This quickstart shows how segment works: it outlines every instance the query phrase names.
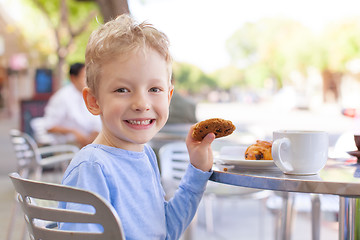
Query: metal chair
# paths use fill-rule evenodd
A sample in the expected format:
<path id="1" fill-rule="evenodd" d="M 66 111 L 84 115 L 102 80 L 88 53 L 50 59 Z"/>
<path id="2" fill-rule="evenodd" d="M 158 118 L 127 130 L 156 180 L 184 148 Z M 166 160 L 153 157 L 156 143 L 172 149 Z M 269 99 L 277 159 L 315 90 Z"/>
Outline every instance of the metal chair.
<path id="1" fill-rule="evenodd" d="M 33 138 L 29 135 L 25 133 L 15 129 L 11 129 L 10 132 L 11 141 L 14 147 L 15 153 L 17 160 L 17 170 L 22 177 L 28 178 L 32 178 L 30 175 L 34 172 L 34 179 L 41 180 L 43 169 L 47 167 L 52 167 L 59 166 L 62 164 L 67 164 L 79 150 L 78 146 L 65 144 L 63 145 L 52 145 L 43 147 L 39 147 Z"/>
<path id="2" fill-rule="evenodd" d="M 9 176 L 18 195 L 18 200 L 22 208 L 31 239 L 42 240 L 96 240 L 121 240 L 125 238 L 120 220 L 114 208 L 101 196 L 95 193 L 81 189 L 58 184 L 48 183 L 32 180 L 24 179 L 17 173 L 11 173 Z M 89 223 L 100 224 L 103 228 L 103 232 L 64 231 L 56 228 L 48 228 L 41 223 L 44 221 L 82 223 Z M 91 213 L 45 206 L 43 201 L 58 202 L 68 202 L 91 205 L 95 209 L 95 213 Z M 41 200 L 42 205 L 36 204 L 36 200 Z"/>
<path id="3" fill-rule="evenodd" d="M 159 149 L 159 156 L 161 172 L 161 177 L 164 189 L 169 198 L 173 195 L 179 184 L 182 177 L 187 169 L 189 162 L 189 157 L 186 145 L 184 141 L 179 141 L 166 144 Z M 213 201 L 219 198 L 236 197 L 258 199 L 265 199 L 268 195 L 268 191 L 248 188 L 244 188 L 236 186 L 225 185 L 209 181 L 203 198 L 205 209 L 205 222 L 207 231 L 212 232 L 214 228 L 213 219 Z"/>
<path id="4" fill-rule="evenodd" d="M 16 129 L 10 129 L 10 138 L 14 149 L 17 162 L 17 171 L 23 178 L 41 180 L 44 169 L 60 170 L 61 175 L 74 155 L 79 151 L 79 147 L 72 145 L 55 145 L 43 147 L 39 147 L 35 141 L 31 136 Z M 7 232 L 7 239 L 9 240 L 12 238 L 16 217 L 18 210 L 18 205 L 16 201 L 12 209 L 12 213 Z M 55 177 L 54 171 L 51 177 Z M 23 227 L 24 231 L 25 227 Z"/>
<path id="5" fill-rule="evenodd" d="M 56 138 L 54 134 L 48 133 L 47 129 L 45 128 L 44 117 L 37 117 L 30 120 L 30 125 L 33 132 L 33 136 L 36 142 L 40 145 L 49 145 L 58 144 L 56 140 Z"/>

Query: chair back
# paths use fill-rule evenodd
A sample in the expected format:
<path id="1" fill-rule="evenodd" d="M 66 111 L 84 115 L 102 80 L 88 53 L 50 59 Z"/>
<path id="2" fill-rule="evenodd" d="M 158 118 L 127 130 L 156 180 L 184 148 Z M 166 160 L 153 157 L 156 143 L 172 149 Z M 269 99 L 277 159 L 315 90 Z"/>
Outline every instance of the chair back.
<path id="1" fill-rule="evenodd" d="M 41 155 L 38 147 L 36 143 L 33 138 L 29 135 L 16 129 L 10 129 L 10 135 L 11 141 L 14 148 L 16 159 L 17 157 L 17 170 L 22 177 L 28 178 L 31 171 L 34 171 L 38 164 L 41 160 Z"/>
<path id="2" fill-rule="evenodd" d="M 30 180 L 20 177 L 18 173 L 11 173 L 9 176 L 18 194 L 18 200 L 23 209 L 25 220 L 27 224 L 31 239 L 54 240 L 110 240 L 120 240 L 125 239 L 122 227 L 121 222 L 114 208 L 103 198 L 99 195 L 95 193 L 81 189 L 58 184 L 48 183 L 38 181 Z M 103 228 L 103 232 L 99 233 L 74 231 L 65 231 L 57 229 L 46 228 L 39 223 L 44 221 L 82 223 L 89 223 L 100 224 Z M 91 213 L 51 207 L 47 204 L 35 204 L 37 199 L 42 203 L 45 201 L 56 202 L 68 202 L 91 205 L 95 209 L 95 213 Z"/>
<path id="3" fill-rule="evenodd" d="M 173 142 L 162 146 L 159 150 L 159 154 L 161 174 L 163 180 L 168 181 L 175 183 L 175 186 L 179 184 L 182 177 L 184 175 L 189 163 L 189 157 L 187 148 L 185 142 L 181 141 L 176 141 L 178 142 Z"/>
<path id="4" fill-rule="evenodd" d="M 162 146 L 159 151 L 160 166 L 162 179 L 165 192 L 169 192 L 170 197 L 177 188 L 183 175 L 184 175 L 190 161 L 185 141 L 179 141 L 177 142 L 169 143 Z M 210 181 L 207 185 L 205 195 L 214 194 L 219 197 L 240 196 L 245 197 L 256 198 L 263 198 L 269 194 L 266 191 L 257 189 L 247 188 L 229 185 L 220 184 L 215 182 Z"/>
<path id="5" fill-rule="evenodd" d="M 30 178 L 31 173 L 35 175 L 35 179 L 41 180 L 42 172 L 44 168 L 52 169 L 60 167 L 64 170 L 69 162 L 79 150 L 77 146 L 69 144 L 57 144 L 49 146 L 45 146 L 39 147 L 34 139 L 29 135 L 16 129 L 11 129 L 10 132 L 11 141 L 14 148 L 15 153 L 17 160 L 17 171 L 22 177 L 26 178 Z"/>

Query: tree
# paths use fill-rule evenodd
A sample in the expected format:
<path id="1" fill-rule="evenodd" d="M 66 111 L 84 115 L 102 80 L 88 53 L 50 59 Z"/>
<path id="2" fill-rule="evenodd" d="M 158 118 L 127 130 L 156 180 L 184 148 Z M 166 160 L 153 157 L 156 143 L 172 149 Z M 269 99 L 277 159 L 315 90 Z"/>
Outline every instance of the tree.
<path id="1" fill-rule="evenodd" d="M 234 86 L 241 86 L 245 84 L 244 79 L 244 75 L 243 71 L 236 67 L 231 65 L 225 68 L 220 69 L 211 74 L 212 77 L 217 80 L 217 83 L 220 88 L 228 90 Z"/>
<path id="2" fill-rule="evenodd" d="M 130 13 L 128 4 L 127 0 L 96 0 L 96 1 L 99 6 L 103 17 L 105 22 L 106 22 L 112 19 L 121 14 L 127 13 L 129 14 Z"/>
<path id="3" fill-rule="evenodd" d="M 334 100 L 338 100 L 340 93 L 340 85 L 342 76 L 346 71 L 346 64 L 353 59 L 360 58 L 360 27 L 359 18 L 354 18 L 352 19 L 347 19 L 327 26 L 323 34 L 318 37 L 317 42 L 317 47 L 313 53 L 317 55 L 313 59 L 312 63 L 321 71 L 323 79 L 323 91 L 324 101 L 329 101 L 329 95 L 334 95 Z"/>
<path id="4" fill-rule="evenodd" d="M 227 42 L 227 48 L 229 53 L 232 58 L 234 63 L 244 69 L 247 82 L 255 86 L 259 87 L 263 86 L 266 79 L 275 79 L 277 82 L 277 86 L 281 87 L 288 76 L 294 69 L 305 72 L 304 64 L 310 55 L 309 47 L 312 43 L 311 32 L 306 28 L 296 21 L 285 19 L 271 19 L 267 18 L 254 23 L 247 23 L 232 36 Z"/>
<path id="5" fill-rule="evenodd" d="M 193 94 L 195 93 L 206 92 L 208 89 L 217 87 L 217 84 L 214 78 L 206 74 L 199 68 L 193 65 L 186 63 L 174 62 L 173 67 L 173 72 L 175 80 L 175 85 L 177 90 L 184 91 Z"/>
<path id="6" fill-rule="evenodd" d="M 36 0 L 30 0 L 43 14 L 47 20 L 49 25 L 52 30 L 55 41 L 55 49 L 57 57 L 57 62 L 55 72 L 55 90 L 59 87 L 64 78 L 65 74 L 64 67 L 70 52 L 75 49 L 74 44 L 75 40 L 80 38 L 89 28 L 92 23 L 94 23 L 95 17 L 98 13 L 97 4 L 105 21 L 105 22 L 123 13 L 129 13 L 129 9 L 127 0 L 96 0 L 97 6 L 94 1 L 82 0 L 62 0 L 58 1 Z M 83 46 L 86 46 L 87 39 L 90 33 L 87 33 L 85 39 L 80 39 Z M 102 18 L 96 19 L 102 21 Z"/>
<path id="7" fill-rule="evenodd" d="M 66 59 L 73 47 L 75 39 L 85 32 L 95 17 L 98 12 L 96 6 L 92 3 L 83 3 L 81 4 L 72 0 L 49 1 L 45 0 L 30 0 L 43 14 L 47 20 L 51 30 L 52 30 L 55 41 L 55 49 L 58 60 L 55 71 L 55 80 L 54 84 L 56 89 L 59 87 L 61 82 L 64 78 L 64 68 L 66 61 Z"/>

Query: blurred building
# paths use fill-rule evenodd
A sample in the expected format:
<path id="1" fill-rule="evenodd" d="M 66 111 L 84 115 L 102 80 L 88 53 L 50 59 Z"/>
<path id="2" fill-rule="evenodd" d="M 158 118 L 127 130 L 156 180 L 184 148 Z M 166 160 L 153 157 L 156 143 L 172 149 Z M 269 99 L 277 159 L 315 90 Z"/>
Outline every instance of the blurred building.
<path id="1" fill-rule="evenodd" d="M 29 73 L 28 60 L 28 51 L 26 47 L 26 40 L 19 29 L 11 18 L 6 12 L 4 8 L 0 8 L 0 110 L 1 116 L 12 117 L 18 117 L 19 111 L 19 102 L 23 99 L 30 98 L 32 94 L 32 82 L 28 80 Z"/>

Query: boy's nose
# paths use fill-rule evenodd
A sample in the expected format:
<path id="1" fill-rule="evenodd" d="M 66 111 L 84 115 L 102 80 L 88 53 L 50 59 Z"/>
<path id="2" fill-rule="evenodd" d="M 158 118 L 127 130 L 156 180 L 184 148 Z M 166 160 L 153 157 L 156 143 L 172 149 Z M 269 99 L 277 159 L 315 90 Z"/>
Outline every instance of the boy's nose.
<path id="1" fill-rule="evenodd" d="M 148 111 L 150 109 L 150 105 L 148 101 L 146 101 L 146 99 L 142 97 L 139 98 L 134 100 L 133 107 L 134 110 L 137 111 Z"/>

